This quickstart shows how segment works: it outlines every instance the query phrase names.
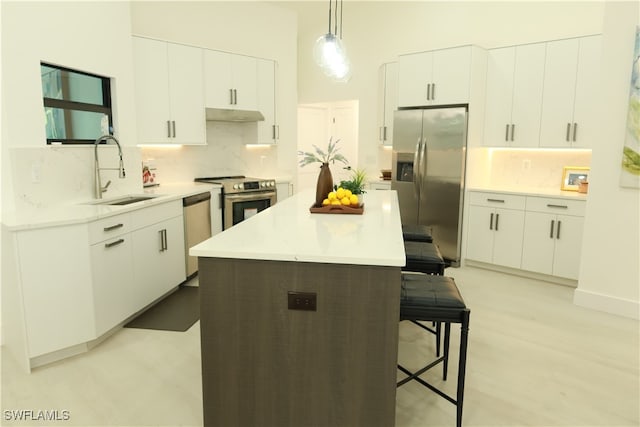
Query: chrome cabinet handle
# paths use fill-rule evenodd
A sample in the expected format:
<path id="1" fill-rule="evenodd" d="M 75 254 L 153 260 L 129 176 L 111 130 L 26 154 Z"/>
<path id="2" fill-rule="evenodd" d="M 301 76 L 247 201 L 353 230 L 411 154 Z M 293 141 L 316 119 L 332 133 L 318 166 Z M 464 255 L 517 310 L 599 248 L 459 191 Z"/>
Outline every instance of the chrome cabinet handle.
<path id="1" fill-rule="evenodd" d="M 569 206 L 565 205 L 547 204 L 547 207 L 552 208 L 568 209 L 568 207 Z"/>
<path id="2" fill-rule="evenodd" d="M 234 101 L 233 103 L 233 89 L 229 89 L 229 96 L 230 96 L 229 100 L 229 104 L 232 105 L 233 105 Z"/>
<path id="3" fill-rule="evenodd" d="M 435 83 L 432 83 L 431 99 L 434 100 L 435 100 L 435 87 L 436 87 Z"/>
<path id="4" fill-rule="evenodd" d="M 485 199 L 489 202 L 504 203 L 505 203 L 505 200 L 501 199 L 496 199 L 489 198 Z"/>
<path id="5" fill-rule="evenodd" d="M 160 239 L 160 252 L 162 252 L 168 250 L 167 232 L 166 228 L 158 231 Z"/>
<path id="6" fill-rule="evenodd" d="M 578 127 L 577 123 L 574 123 L 573 132 L 573 137 L 572 141 L 575 142 L 576 142 L 577 136 L 577 125 Z"/>
<path id="7" fill-rule="evenodd" d="M 237 105 L 238 101 L 237 100 L 237 89 L 233 89 L 233 97 L 234 101 L 233 104 L 236 105 Z"/>
<path id="8" fill-rule="evenodd" d="M 499 214 L 496 214 L 495 229 L 497 232 L 499 229 Z"/>
<path id="9" fill-rule="evenodd" d="M 106 227 L 103 228 L 103 231 L 107 232 L 110 231 L 120 228 L 124 226 L 122 223 L 121 223 Z"/>
<path id="10" fill-rule="evenodd" d="M 509 139 L 509 126 L 508 122 L 505 126 L 505 141 L 508 141 Z"/>
<path id="11" fill-rule="evenodd" d="M 167 120 L 167 135 L 170 139 L 171 135 L 171 124 L 169 120 Z"/>
<path id="12" fill-rule="evenodd" d="M 383 129 L 383 141 L 386 141 L 387 139 L 387 126 L 384 126 Z"/>
<path id="13" fill-rule="evenodd" d="M 560 239 L 560 234 L 561 222 L 562 221 L 558 220 L 557 227 L 556 238 L 559 239 Z"/>
<path id="14" fill-rule="evenodd" d="M 109 248 L 122 244 L 124 241 L 125 240 L 121 238 L 113 242 L 107 243 L 105 243 L 105 248 Z"/>
<path id="15" fill-rule="evenodd" d="M 566 131 L 566 135 L 565 139 L 568 143 L 570 140 L 570 134 L 571 124 L 569 123 L 567 123 Z"/>
<path id="16" fill-rule="evenodd" d="M 431 98 L 431 85 L 429 82 L 427 85 L 427 100 L 430 100 Z"/>
<path id="17" fill-rule="evenodd" d="M 553 239 L 554 227 L 555 220 L 552 220 L 551 223 L 550 232 L 550 236 L 548 236 L 552 239 Z"/>
<path id="18" fill-rule="evenodd" d="M 176 126 L 175 121 L 172 121 L 173 136 L 175 139 L 176 135 Z"/>
<path id="19" fill-rule="evenodd" d="M 276 125 L 272 125 L 272 139 L 275 140 L 276 138 Z"/>
<path id="20" fill-rule="evenodd" d="M 509 140 L 514 141 L 515 129 L 515 124 L 511 124 L 511 139 Z"/>
<path id="21" fill-rule="evenodd" d="M 491 213 L 490 216 L 490 230 L 493 230 L 493 221 L 494 213 Z"/>

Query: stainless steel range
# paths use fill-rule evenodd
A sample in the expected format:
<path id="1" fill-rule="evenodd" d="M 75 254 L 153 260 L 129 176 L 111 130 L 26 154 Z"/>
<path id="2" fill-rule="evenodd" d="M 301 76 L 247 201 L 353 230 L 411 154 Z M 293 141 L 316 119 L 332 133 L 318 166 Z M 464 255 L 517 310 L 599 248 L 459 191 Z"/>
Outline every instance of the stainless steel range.
<path id="1" fill-rule="evenodd" d="M 228 176 L 224 177 L 211 177 L 195 178 L 196 182 L 216 183 L 222 185 L 222 213 L 223 229 L 226 229 L 252 216 L 276 203 L 276 184 L 274 179 L 267 179 L 253 178 L 242 176 Z"/>

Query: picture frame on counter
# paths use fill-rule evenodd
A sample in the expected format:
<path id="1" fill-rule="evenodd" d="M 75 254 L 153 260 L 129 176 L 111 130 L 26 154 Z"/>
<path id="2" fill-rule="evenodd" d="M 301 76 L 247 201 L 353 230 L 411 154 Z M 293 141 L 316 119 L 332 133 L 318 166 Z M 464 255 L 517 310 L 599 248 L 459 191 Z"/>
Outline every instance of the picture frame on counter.
<path id="1" fill-rule="evenodd" d="M 585 167 L 565 166 L 563 169 L 562 181 L 561 186 L 561 190 L 566 191 L 579 191 L 580 183 L 587 183 L 590 169 L 589 167 Z"/>

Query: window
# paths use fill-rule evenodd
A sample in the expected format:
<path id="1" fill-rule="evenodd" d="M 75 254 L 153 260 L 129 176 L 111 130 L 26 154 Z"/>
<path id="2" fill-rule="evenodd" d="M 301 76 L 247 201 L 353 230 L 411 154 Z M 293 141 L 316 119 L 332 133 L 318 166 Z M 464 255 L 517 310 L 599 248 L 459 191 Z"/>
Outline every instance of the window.
<path id="1" fill-rule="evenodd" d="M 111 106 L 111 100 L 110 79 L 105 77 L 69 69 L 44 63 L 41 63 L 41 78 L 43 95 L 47 144 L 57 143 L 68 144 L 93 144 L 96 138 L 105 134 L 113 134 L 113 126 Z"/>

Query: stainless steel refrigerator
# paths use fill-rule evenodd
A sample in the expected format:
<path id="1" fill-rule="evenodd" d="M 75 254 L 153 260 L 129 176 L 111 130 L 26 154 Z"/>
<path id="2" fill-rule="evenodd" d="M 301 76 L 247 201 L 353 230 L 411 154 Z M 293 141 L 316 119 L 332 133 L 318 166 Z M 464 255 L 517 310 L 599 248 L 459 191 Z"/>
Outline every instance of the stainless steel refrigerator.
<path id="1" fill-rule="evenodd" d="M 467 127 L 467 107 L 444 108 L 397 110 L 394 115 L 391 188 L 398 192 L 402 224 L 418 224 L 431 226 L 433 238 L 445 260 L 453 266 L 459 266 L 460 259 L 465 170 Z"/>

